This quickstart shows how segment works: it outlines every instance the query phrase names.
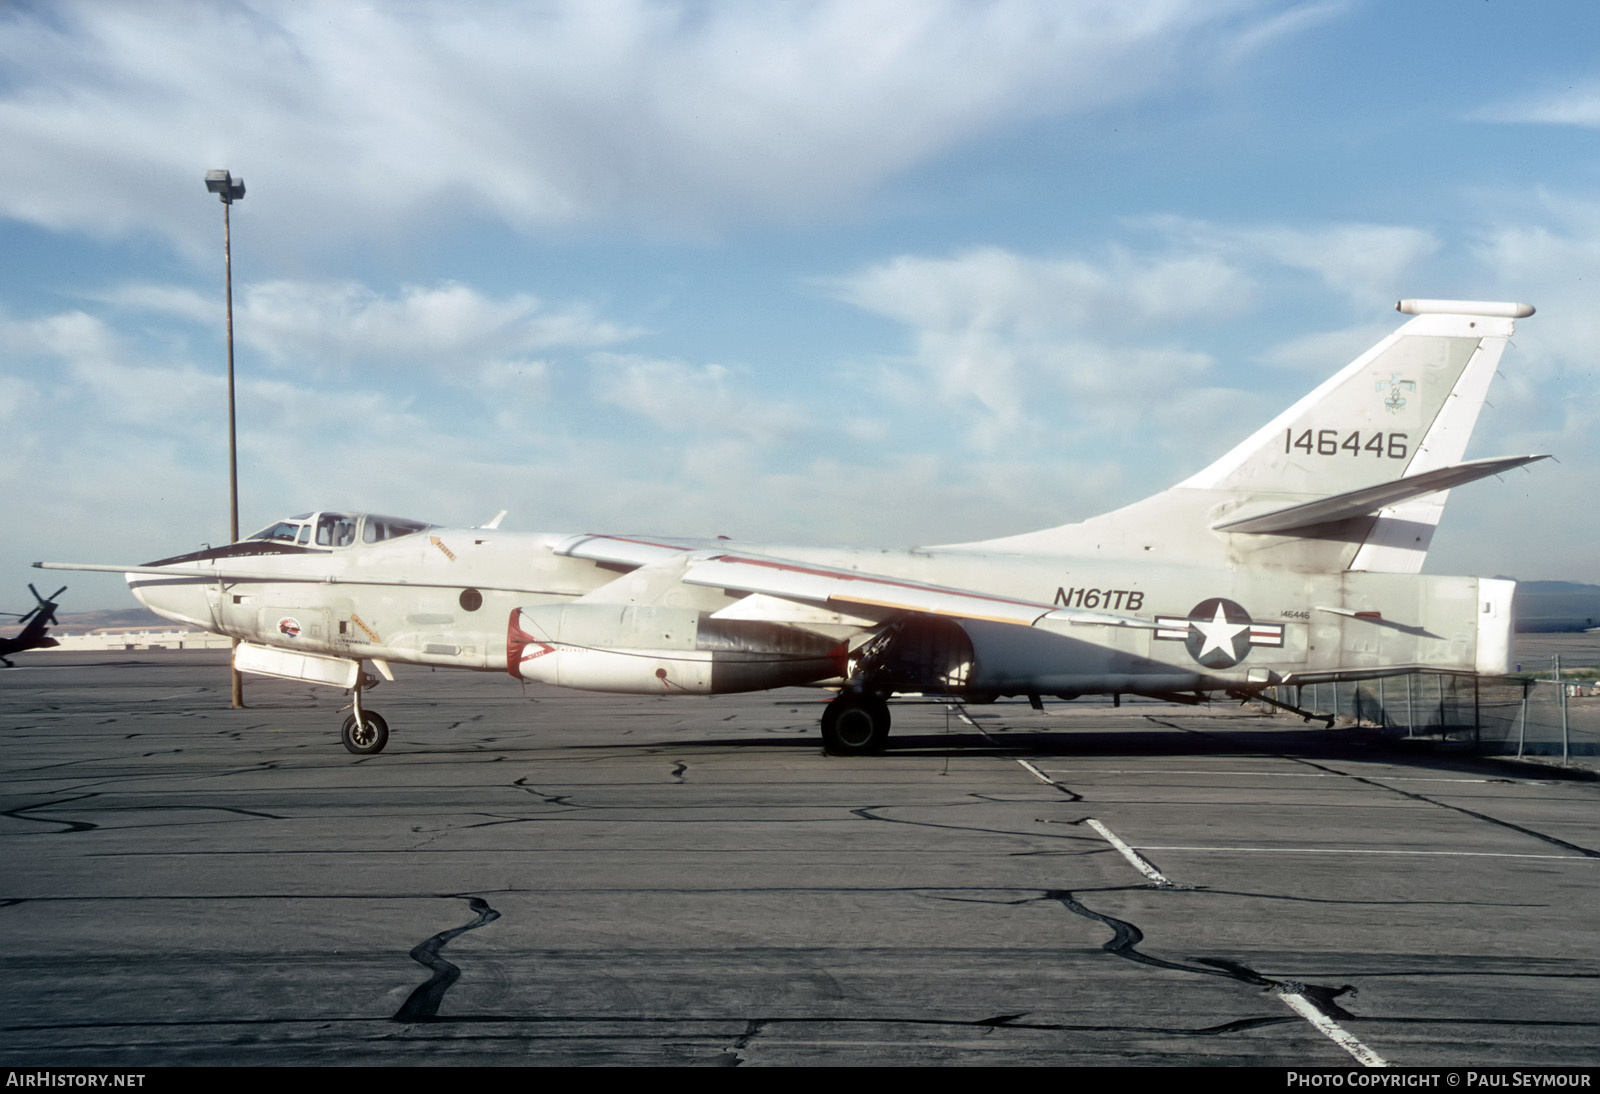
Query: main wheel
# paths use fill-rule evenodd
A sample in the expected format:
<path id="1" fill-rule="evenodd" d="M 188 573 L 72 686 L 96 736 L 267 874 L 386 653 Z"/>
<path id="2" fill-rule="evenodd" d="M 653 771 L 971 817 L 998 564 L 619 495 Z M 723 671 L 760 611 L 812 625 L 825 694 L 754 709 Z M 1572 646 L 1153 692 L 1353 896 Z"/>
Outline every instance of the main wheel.
<path id="1" fill-rule="evenodd" d="M 825 751 L 835 755 L 861 755 L 881 752 L 886 746 L 890 728 L 890 716 L 887 704 L 879 700 L 850 696 L 840 696 L 829 703 L 822 716 L 821 727 Z"/>
<path id="2" fill-rule="evenodd" d="M 363 712 L 363 722 L 358 726 L 355 713 L 348 715 L 342 725 L 341 738 L 345 748 L 353 754 L 368 755 L 380 753 L 388 743 L 389 731 L 385 718 L 373 712 Z"/>

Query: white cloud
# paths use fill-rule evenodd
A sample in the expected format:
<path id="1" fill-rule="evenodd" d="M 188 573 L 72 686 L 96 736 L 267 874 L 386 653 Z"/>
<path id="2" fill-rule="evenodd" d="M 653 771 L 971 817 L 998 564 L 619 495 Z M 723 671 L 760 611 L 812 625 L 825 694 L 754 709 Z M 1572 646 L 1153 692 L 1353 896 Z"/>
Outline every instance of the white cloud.
<path id="1" fill-rule="evenodd" d="M 1594 347 L 1600 344 L 1600 199 L 1584 197 L 1573 198 L 1540 191 L 1531 202 L 1522 202 L 1533 214 L 1518 222 L 1497 224 L 1487 229 L 1475 249 L 1480 264 L 1504 287 L 1505 299 L 1525 299 L 1537 305 L 1539 314 L 1519 325 L 1518 343 L 1535 351 L 1526 365 L 1548 375 L 1554 362 L 1583 367 L 1594 383 Z"/>
<path id="2" fill-rule="evenodd" d="M 203 295 L 188 287 L 148 283 L 127 283 L 110 289 L 94 291 L 86 294 L 89 299 L 137 312 L 151 312 L 182 318 L 189 321 L 219 327 L 223 323 L 225 300 L 221 292 Z"/>
<path id="3" fill-rule="evenodd" d="M 744 371 L 719 364 L 695 366 L 683 362 L 600 352 L 591 358 L 595 369 L 595 392 L 602 400 L 652 422 L 668 432 L 692 432 L 715 438 L 731 435 L 765 442 L 782 440 L 803 427 L 803 416 L 793 401 L 766 397 L 740 386 Z"/>
<path id="4" fill-rule="evenodd" d="M 462 283 L 403 287 L 391 294 L 379 293 L 356 281 L 326 282 L 275 280 L 238 286 L 235 304 L 236 338 L 272 362 L 319 372 L 334 368 L 422 369 L 446 378 L 494 386 L 525 365 L 522 356 L 556 348 L 585 350 L 635 338 L 641 332 L 601 318 L 585 303 L 553 307 L 526 293 L 496 298 Z M 117 306 L 175 316 L 207 324 L 220 322 L 221 304 L 183 287 L 132 283 L 96 296 Z"/>
<path id="5" fill-rule="evenodd" d="M 354 282 L 322 284 L 296 281 L 270 281 L 247 287 L 235 328 L 254 346 L 276 361 L 317 365 L 331 363 L 479 370 L 501 356 L 527 353 L 554 347 L 593 347 L 623 340 L 637 333 L 598 319 L 584 306 L 552 311 L 527 293 L 495 300 L 463 284 L 402 288 L 397 295 L 384 296 Z"/>
<path id="6" fill-rule="evenodd" d="M 1255 358 L 1275 367 L 1305 372 L 1319 380 L 1331 375 L 1392 332 L 1398 325 L 1393 321 L 1379 324 L 1365 324 L 1349 328 L 1311 333 L 1275 344 Z"/>
<path id="7" fill-rule="evenodd" d="M 114 329 L 103 320 L 79 309 L 31 320 L 0 319 L 0 344 L 14 360 L 41 355 L 69 358 L 87 358 L 112 356 L 121 352 L 121 341 Z"/>
<path id="8" fill-rule="evenodd" d="M 35 385 L 18 377 L 0 376 L 0 420 L 10 420 L 18 417 L 37 403 L 38 393 Z"/>
<path id="9" fill-rule="evenodd" d="M 46 421 L 63 414 L 76 430 L 89 421 L 133 431 L 145 437 L 195 437 L 205 435 L 215 417 L 220 428 L 221 417 L 210 412 L 222 406 L 222 377 L 210 375 L 182 362 L 148 356 L 106 320 L 79 309 L 28 320 L 0 319 L 0 345 L 5 351 L 5 371 L 13 375 L 0 377 L 0 382 L 25 383 L 30 399 Z"/>
<path id="10" fill-rule="evenodd" d="M 1578 81 L 1567 87 L 1485 106 L 1468 116 L 1474 120 L 1493 122 L 1568 125 L 1589 128 L 1600 128 L 1600 80 Z"/>
<path id="11" fill-rule="evenodd" d="M 0 146 L 0 213 L 33 223 L 100 234 L 153 233 L 209 250 L 214 229 L 195 215 L 203 170 L 224 165 L 247 179 L 246 213 L 261 207 L 302 247 L 355 232 L 392 235 L 440 218 L 486 214 L 522 228 L 615 217 L 671 231 L 756 219 L 803 217 L 850 206 L 885 179 L 982 135 L 1030 117 L 1082 113 L 1159 92 L 1203 69 L 1234 39 L 1244 40 L 1279 21 L 1257 0 L 1086 0 L 1071 6 L 1036 0 L 994 5 L 925 0 L 752 4 L 610 2 L 366 5 L 353 3 L 113 4 L 71 0 L 0 22 Z"/>
<path id="12" fill-rule="evenodd" d="M 1345 14 L 1351 6 L 1350 0 L 1313 0 L 1313 2 L 1298 3 L 1281 12 L 1271 14 L 1245 29 L 1226 45 L 1222 60 L 1229 65 L 1236 65 L 1275 46 L 1286 39 L 1308 33 L 1320 26 Z"/>
<path id="13" fill-rule="evenodd" d="M 1098 264 L 1082 258 L 1039 259 L 989 247 L 948 258 L 903 257 L 827 283 L 826 287 L 843 300 L 909 327 L 914 349 L 908 362 L 929 379 L 926 384 L 887 362 L 889 387 L 910 405 L 929 402 L 967 413 L 970 438 L 982 449 L 995 449 L 1031 421 L 1059 428 L 1110 425 L 1132 406 L 1159 402 L 1203 374 L 1210 362 L 1206 355 L 1174 344 L 1172 326 L 1232 311 L 1251 295 L 1250 280 L 1241 270 L 1206 255 L 1137 256 L 1117 248 Z"/>
<path id="14" fill-rule="evenodd" d="M 1145 221 L 1182 246 L 1250 267 L 1264 262 L 1310 273 L 1364 310 L 1376 300 L 1404 297 L 1412 270 L 1440 249 L 1440 240 L 1430 231 L 1410 226 L 1349 223 L 1303 227 L 1283 225 L 1225 225 L 1174 217 L 1157 217 Z"/>
<path id="15" fill-rule="evenodd" d="M 1209 255 L 1190 253 L 1145 257 L 1117 248 L 1099 262 L 1077 257 L 1033 258 L 998 248 L 979 248 L 946 259 L 905 255 L 850 276 L 823 283 L 840 298 L 863 308 L 898 320 L 940 327 L 964 326 L 977 317 L 987 326 L 1012 328 L 1027 333 L 1055 332 L 1086 325 L 1109 327 L 1148 321 L 1162 322 L 1232 311 L 1251 289 L 1243 272 Z"/>

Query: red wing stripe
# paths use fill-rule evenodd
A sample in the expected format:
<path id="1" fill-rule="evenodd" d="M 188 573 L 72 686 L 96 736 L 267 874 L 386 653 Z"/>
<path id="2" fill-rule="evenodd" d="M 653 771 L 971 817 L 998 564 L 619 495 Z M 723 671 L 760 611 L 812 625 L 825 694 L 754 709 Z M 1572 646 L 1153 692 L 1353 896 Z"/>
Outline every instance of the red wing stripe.
<path id="1" fill-rule="evenodd" d="M 644 539 L 613 535 L 586 533 L 585 537 L 590 539 L 635 544 L 678 551 L 685 551 L 689 549 L 680 544 L 660 543 Z"/>
<path id="2" fill-rule="evenodd" d="M 707 561 L 748 565 L 836 580 L 862 582 L 881 586 L 894 587 L 1029 608 L 1037 608 L 1046 613 L 1056 610 L 1055 606 L 1041 604 L 1036 602 L 953 589 L 871 575 L 853 574 L 846 571 L 816 568 L 790 563 L 727 555 L 713 557 Z"/>

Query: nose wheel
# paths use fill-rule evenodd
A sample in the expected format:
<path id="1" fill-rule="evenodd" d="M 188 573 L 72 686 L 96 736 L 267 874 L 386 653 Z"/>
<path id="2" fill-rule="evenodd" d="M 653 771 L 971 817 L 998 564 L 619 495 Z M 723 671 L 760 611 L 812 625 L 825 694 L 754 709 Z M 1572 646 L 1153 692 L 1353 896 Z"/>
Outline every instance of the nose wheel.
<path id="1" fill-rule="evenodd" d="M 363 690 L 378 683 L 378 678 L 359 670 L 352 692 L 352 712 L 344 719 L 341 729 L 341 741 L 348 752 L 358 755 L 372 755 L 381 752 L 389 741 L 389 731 L 386 720 L 375 712 L 363 709 L 361 699 Z"/>
<path id="2" fill-rule="evenodd" d="M 386 720 L 376 712 L 366 711 L 359 716 L 350 713 L 344 720 L 341 731 L 341 738 L 345 748 L 351 753 L 359 755 L 369 755 L 381 752 L 388 742 L 389 732 Z"/>
<path id="3" fill-rule="evenodd" d="M 890 728 L 889 706 L 882 700 L 863 695 L 842 694 L 829 703 L 822 716 L 821 727 L 825 751 L 835 756 L 863 755 L 881 752 L 886 746 Z"/>

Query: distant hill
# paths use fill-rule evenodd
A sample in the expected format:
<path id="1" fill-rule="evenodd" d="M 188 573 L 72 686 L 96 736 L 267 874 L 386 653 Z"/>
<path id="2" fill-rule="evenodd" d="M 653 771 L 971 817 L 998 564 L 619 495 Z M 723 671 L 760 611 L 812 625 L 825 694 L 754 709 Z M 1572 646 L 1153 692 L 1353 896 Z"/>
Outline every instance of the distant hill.
<path id="1" fill-rule="evenodd" d="M 57 635 L 86 634 L 101 628 L 169 630 L 180 628 L 181 624 L 176 624 L 142 607 L 80 612 L 69 612 L 58 609 L 56 613 L 58 624 L 51 628 L 51 633 Z M 0 634 L 13 633 L 17 628 L 12 625 L 0 626 Z M 24 600 L 28 596 L 24 590 Z"/>
<path id="2" fill-rule="evenodd" d="M 1517 584 L 1513 609 L 1517 630 L 1521 632 L 1546 632 L 1579 631 L 1600 627 L 1600 586 L 1562 581 L 1526 581 Z"/>

